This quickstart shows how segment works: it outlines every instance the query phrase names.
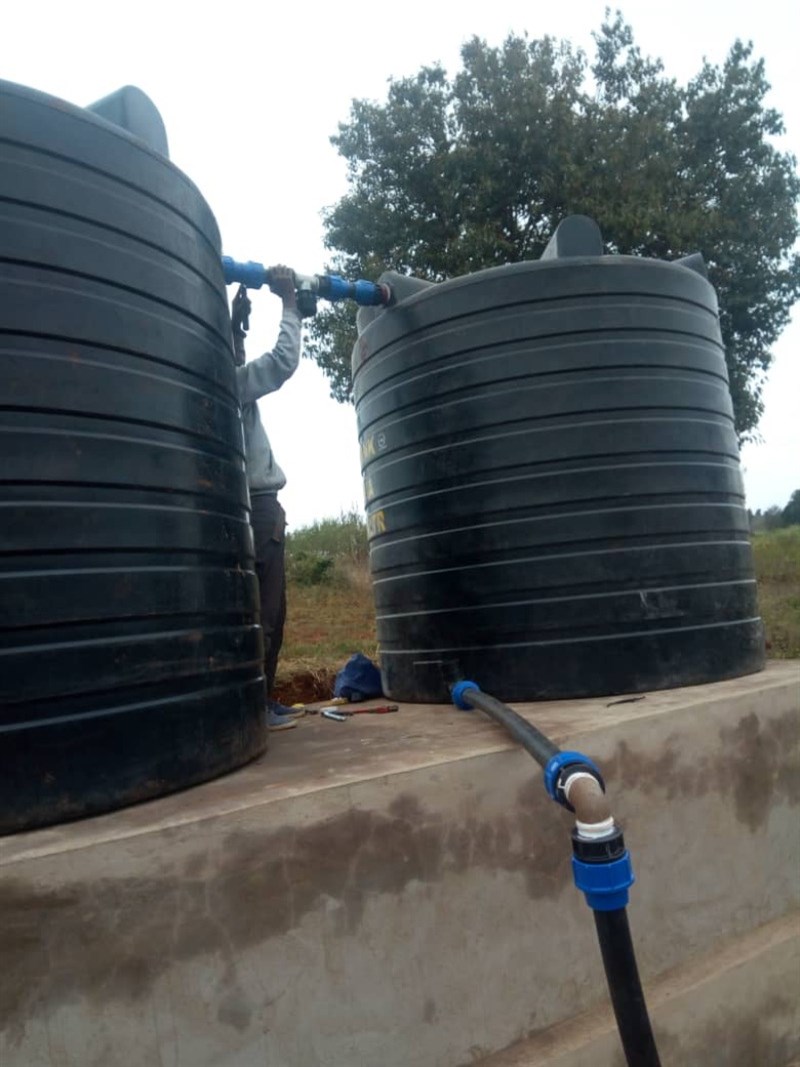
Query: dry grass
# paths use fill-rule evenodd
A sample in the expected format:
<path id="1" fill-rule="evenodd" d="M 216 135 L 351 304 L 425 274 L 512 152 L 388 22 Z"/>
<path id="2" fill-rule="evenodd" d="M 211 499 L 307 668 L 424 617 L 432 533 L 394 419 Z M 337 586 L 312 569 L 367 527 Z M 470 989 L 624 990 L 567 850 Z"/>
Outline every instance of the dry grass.
<path id="1" fill-rule="evenodd" d="M 759 598 L 761 613 L 765 623 L 767 638 L 767 653 L 770 658 L 800 658 L 800 526 L 795 525 L 776 530 L 754 534 L 753 542 L 756 571 L 759 581 Z"/>
<path id="2" fill-rule="evenodd" d="M 305 700 L 324 699 L 331 696 L 335 675 L 351 654 L 358 651 L 377 661 L 376 625 L 371 587 L 366 563 L 359 564 L 352 561 L 337 561 L 337 570 L 330 584 L 306 585 L 289 582 L 287 627 L 276 683 L 277 699 Z"/>

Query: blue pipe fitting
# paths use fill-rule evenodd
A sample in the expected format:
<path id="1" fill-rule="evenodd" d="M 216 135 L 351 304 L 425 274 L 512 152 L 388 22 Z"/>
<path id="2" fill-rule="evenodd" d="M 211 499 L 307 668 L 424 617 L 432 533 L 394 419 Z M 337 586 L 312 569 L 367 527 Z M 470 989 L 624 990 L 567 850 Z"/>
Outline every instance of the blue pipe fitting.
<path id="1" fill-rule="evenodd" d="M 580 764 L 595 775 L 605 793 L 605 784 L 599 768 L 590 758 L 578 752 L 572 751 L 561 751 L 551 758 L 544 770 L 544 783 L 549 796 L 555 801 L 565 807 L 570 807 L 564 793 L 559 787 L 562 771 L 573 765 Z"/>
<path id="2" fill-rule="evenodd" d="M 222 262 L 225 285 L 236 283 L 242 284 L 251 289 L 259 289 L 267 282 L 267 271 L 263 265 L 254 261 L 240 262 L 228 256 L 222 256 Z"/>
<path id="3" fill-rule="evenodd" d="M 463 680 L 454 684 L 451 688 L 451 695 L 454 705 L 459 709 L 463 711 L 469 711 L 473 710 L 473 705 L 468 702 L 466 698 L 466 693 L 471 690 L 480 692 L 480 688 L 475 682 L 467 680 Z"/>
<path id="4" fill-rule="evenodd" d="M 385 291 L 383 287 L 377 284 L 364 280 L 357 280 L 353 285 L 353 297 L 359 306 L 380 306 L 384 304 L 385 300 Z"/>
<path id="5" fill-rule="evenodd" d="M 321 295 L 332 302 L 350 298 L 354 296 L 352 283 L 337 275 L 324 275 L 320 277 L 319 285 Z"/>
<path id="6" fill-rule="evenodd" d="M 386 302 L 386 292 L 385 287 L 363 279 L 351 282 L 337 275 L 321 275 L 318 280 L 320 295 L 333 302 L 351 298 L 358 306 L 380 306 Z"/>
<path id="7" fill-rule="evenodd" d="M 629 889 L 635 881 L 630 855 L 627 849 L 619 859 L 601 863 L 586 863 L 573 856 L 572 861 L 575 886 L 584 893 L 588 906 L 596 911 L 612 911 L 627 907 L 629 900 Z"/>
<path id="8" fill-rule="evenodd" d="M 362 279 L 351 282 L 337 275 L 317 275 L 310 279 L 310 288 L 324 298 L 333 302 L 350 299 L 360 306 L 381 306 L 389 301 L 389 290 L 385 286 Z M 242 284 L 251 289 L 260 289 L 263 285 L 268 284 L 269 272 L 262 264 L 254 261 L 239 262 L 228 256 L 221 256 L 225 285 L 237 283 Z"/>

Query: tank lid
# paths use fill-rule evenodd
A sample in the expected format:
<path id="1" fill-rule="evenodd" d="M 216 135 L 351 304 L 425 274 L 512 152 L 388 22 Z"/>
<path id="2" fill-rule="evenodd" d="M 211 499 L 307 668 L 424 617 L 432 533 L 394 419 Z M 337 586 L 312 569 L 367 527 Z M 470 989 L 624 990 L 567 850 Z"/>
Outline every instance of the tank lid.
<path id="1" fill-rule="evenodd" d="M 143 141 L 148 147 L 169 159 L 168 142 L 164 123 L 160 114 L 154 103 L 141 89 L 129 85 L 121 88 L 87 107 L 86 110 L 125 130 Z"/>
<path id="2" fill-rule="evenodd" d="M 545 260 L 575 257 L 602 256 L 604 252 L 602 235 L 598 224 L 586 215 L 571 215 L 559 222 L 540 259 Z"/>

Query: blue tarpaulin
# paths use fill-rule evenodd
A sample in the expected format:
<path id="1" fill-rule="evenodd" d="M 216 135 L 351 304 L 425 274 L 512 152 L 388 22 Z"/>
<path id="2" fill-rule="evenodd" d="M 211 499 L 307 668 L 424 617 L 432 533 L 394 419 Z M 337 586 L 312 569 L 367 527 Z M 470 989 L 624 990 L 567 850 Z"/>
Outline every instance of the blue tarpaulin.
<path id="1" fill-rule="evenodd" d="M 377 666 L 367 657 L 361 653 L 354 653 L 336 676 L 334 690 L 334 697 L 343 697 L 352 702 L 356 702 L 383 695 L 380 672 Z"/>

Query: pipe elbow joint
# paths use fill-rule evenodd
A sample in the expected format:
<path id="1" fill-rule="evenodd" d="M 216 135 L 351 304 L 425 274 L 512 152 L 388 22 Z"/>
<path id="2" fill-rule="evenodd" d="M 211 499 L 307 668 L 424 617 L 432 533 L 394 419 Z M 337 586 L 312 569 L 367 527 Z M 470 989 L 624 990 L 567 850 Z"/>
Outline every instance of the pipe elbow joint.
<path id="1" fill-rule="evenodd" d="M 561 751 L 551 758 L 544 770 L 544 784 L 549 796 L 557 803 L 571 811 L 575 810 L 568 798 L 565 787 L 570 777 L 578 773 L 588 774 L 596 780 L 603 794 L 605 791 L 605 784 L 601 771 L 591 758 L 581 753 L 573 751 Z"/>

